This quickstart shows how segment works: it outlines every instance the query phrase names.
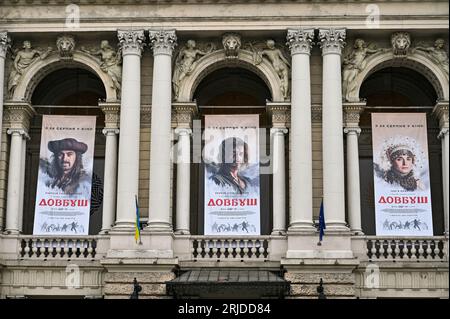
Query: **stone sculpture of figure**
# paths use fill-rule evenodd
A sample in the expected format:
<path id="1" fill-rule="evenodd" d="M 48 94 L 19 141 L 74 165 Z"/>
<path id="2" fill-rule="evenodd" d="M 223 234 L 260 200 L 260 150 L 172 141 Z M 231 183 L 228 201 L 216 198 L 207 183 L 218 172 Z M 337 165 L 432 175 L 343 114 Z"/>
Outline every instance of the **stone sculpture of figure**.
<path id="1" fill-rule="evenodd" d="M 433 47 L 429 47 L 417 46 L 414 50 L 419 50 L 428 53 L 430 57 L 434 60 L 434 62 L 443 68 L 448 75 L 449 71 L 449 58 L 447 53 L 445 49 L 445 40 L 440 38 L 436 40 Z"/>
<path id="2" fill-rule="evenodd" d="M 102 40 L 100 45 L 100 49 L 96 50 L 89 50 L 82 47 L 81 50 L 89 54 L 96 55 L 100 56 L 101 62 L 100 66 L 102 70 L 110 76 L 113 82 L 113 86 L 118 92 L 121 88 L 121 81 L 122 73 L 121 60 L 121 55 L 120 51 L 117 51 L 112 48 L 107 40 Z"/>
<path id="3" fill-rule="evenodd" d="M 8 93 L 11 98 L 19 82 L 20 78 L 28 67 L 38 59 L 44 60 L 52 50 L 52 48 L 48 48 L 45 52 L 42 52 L 37 49 L 33 49 L 31 45 L 30 41 L 23 41 L 23 49 L 18 51 L 14 58 L 13 67 L 9 77 L 8 84 Z"/>
<path id="4" fill-rule="evenodd" d="M 353 97 L 357 88 L 357 84 L 355 80 L 358 74 L 365 68 L 366 64 L 366 59 L 369 54 L 372 54 L 380 51 L 381 49 L 369 49 L 363 39 L 356 39 L 354 45 L 354 49 L 343 61 L 343 92 L 346 100 L 350 102 L 352 95 Z"/>
<path id="5" fill-rule="evenodd" d="M 271 63 L 275 70 L 281 81 L 281 88 L 283 96 L 286 98 L 288 97 L 289 73 L 290 64 L 283 54 L 280 49 L 276 48 L 275 41 L 270 39 L 266 41 L 266 48 L 261 51 L 255 53 L 254 58 L 255 64 L 258 64 L 262 62 L 262 57 L 266 56 Z"/>
<path id="6" fill-rule="evenodd" d="M 195 67 L 195 63 L 199 56 L 203 56 L 209 53 L 200 50 L 196 48 L 196 42 L 193 40 L 188 40 L 185 47 L 181 49 L 178 55 L 175 63 L 174 72 L 172 80 L 174 92 L 174 96 L 175 100 L 178 99 L 180 83 L 187 76 L 192 73 Z"/>

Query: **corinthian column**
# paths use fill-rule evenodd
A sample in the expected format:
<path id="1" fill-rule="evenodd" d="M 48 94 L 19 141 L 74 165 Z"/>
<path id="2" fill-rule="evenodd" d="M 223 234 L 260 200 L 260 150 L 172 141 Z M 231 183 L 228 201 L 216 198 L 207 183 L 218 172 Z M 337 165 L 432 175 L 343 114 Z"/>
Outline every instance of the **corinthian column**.
<path id="1" fill-rule="evenodd" d="M 5 60 L 8 49 L 10 46 L 11 42 L 9 37 L 8 36 L 6 31 L 2 31 L 1 33 L 0 31 L 0 135 L 2 131 L 2 123 L 1 119 L 3 118 L 3 111 L 4 91 L 3 93 L 4 87 L 4 80 Z"/>
<path id="2" fill-rule="evenodd" d="M 21 191 L 23 192 L 23 187 L 21 187 L 22 168 L 25 154 L 23 151 L 24 138 L 29 138 L 28 133 L 30 120 L 35 113 L 35 112 L 29 104 L 21 102 L 11 102 L 6 105 L 6 111 L 8 112 L 9 126 L 7 132 L 11 137 L 7 192 L 6 223 L 6 231 L 11 234 L 16 234 L 20 231 L 22 222 L 21 217 L 22 216 L 21 209 L 23 206 L 20 201 L 23 200 L 23 195 Z"/>
<path id="3" fill-rule="evenodd" d="M 362 234 L 361 219 L 360 188 L 359 159 L 358 140 L 361 131 L 359 124 L 360 115 L 364 108 L 365 103 L 345 103 L 344 108 L 345 126 L 344 133 L 346 133 L 347 147 L 347 201 L 349 222 L 351 231 L 357 234 Z"/>
<path id="4" fill-rule="evenodd" d="M 328 230 L 349 230 L 346 226 L 345 217 L 344 164 L 343 133 L 342 99 L 341 78 L 341 53 L 346 35 L 345 29 L 332 29 L 319 29 L 319 36 L 323 59 L 323 77 L 322 100 L 323 98 L 322 117 L 323 175 L 323 196 L 324 210 Z"/>
<path id="5" fill-rule="evenodd" d="M 176 37 L 174 29 L 170 31 L 160 30 L 149 30 L 150 42 L 154 57 L 153 72 L 152 103 L 150 167 L 149 219 L 149 229 L 152 231 L 172 231 L 172 224 L 170 216 L 170 197 L 171 145 L 171 75 L 172 53 L 176 43 Z"/>
<path id="6" fill-rule="evenodd" d="M 177 234 L 190 234 L 190 186 L 191 182 L 190 177 L 191 150 L 190 137 L 192 133 L 192 121 L 193 117 L 197 112 L 197 108 L 195 103 L 178 103 L 174 105 L 174 109 L 177 126 L 174 133 L 178 136 L 176 163 L 177 163 L 176 206 L 176 225 L 175 229 Z"/>
<path id="7" fill-rule="evenodd" d="M 114 224 L 115 218 L 116 189 L 117 181 L 116 177 L 117 175 L 117 136 L 119 133 L 119 117 L 120 105 L 117 103 L 99 103 L 99 105 L 105 115 L 105 127 L 102 131 L 106 138 L 105 153 L 104 182 L 103 203 L 102 226 L 101 232 L 106 233 L 111 229 Z"/>
<path id="8" fill-rule="evenodd" d="M 441 101 L 435 106 L 434 113 L 439 120 L 440 132 L 438 136 L 441 140 L 442 150 L 442 177 L 443 187 L 444 215 L 445 228 L 444 232 L 447 236 L 449 233 L 449 171 L 449 109 L 449 101 Z"/>
<path id="9" fill-rule="evenodd" d="M 144 30 L 138 30 L 134 31 L 118 31 L 118 37 L 123 56 L 120 125 L 117 188 L 117 210 L 116 229 L 132 229 L 135 224 L 135 197 L 138 193 L 139 171 L 139 151 L 140 129 L 140 108 L 141 86 L 140 80 L 141 62 L 141 54 L 143 49 L 145 37 Z"/>
<path id="10" fill-rule="evenodd" d="M 303 230 L 314 231 L 312 220 L 312 150 L 311 127 L 310 53 L 312 41 L 314 34 L 314 29 L 298 29 L 294 30 L 288 30 L 287 39 L 287 44 L 290 49 L 292 57 L 292 72 L 291 121 L 290 139 L 291 147 L 291 160 L 290 213 L 289 231 Z"/>

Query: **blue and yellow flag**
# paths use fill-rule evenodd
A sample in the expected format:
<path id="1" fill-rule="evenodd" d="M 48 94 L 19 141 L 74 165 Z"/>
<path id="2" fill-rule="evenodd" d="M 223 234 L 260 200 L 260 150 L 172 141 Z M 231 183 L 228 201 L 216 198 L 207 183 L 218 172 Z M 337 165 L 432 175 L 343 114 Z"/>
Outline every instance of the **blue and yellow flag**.
<path id="1" fill-rule="evenodd" d="M 140 229 L 140 221 L 138 201 L 136 194 L 135 196 L 136 214 L 135 232 L 135 240 L 137 244 L 139 239 L 139 244 L 142 244 L 141 240 Z"/>

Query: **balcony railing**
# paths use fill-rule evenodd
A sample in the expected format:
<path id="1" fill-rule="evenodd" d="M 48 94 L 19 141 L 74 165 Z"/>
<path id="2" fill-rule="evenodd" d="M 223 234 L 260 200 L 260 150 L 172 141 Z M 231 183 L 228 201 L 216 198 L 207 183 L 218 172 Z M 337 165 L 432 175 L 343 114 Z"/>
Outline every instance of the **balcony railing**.
<path id="1" fill-rule="evenodd" d="M 25 236 L 21 236 L 19 251 L 20 258 L 25 259 L 78 259 L 78 260 L 82 259 L 89 260 L 94 259 L 96 255 L 97 241 L 94 236 L 86 236 L 78 238 L 72 237 L 47 237 Z"/>
<path id="2" fill-rule="evenodd" d="M 192 260 L 247 260 L 264 261 L 269 259 L 269 236 L 247 237 L 216 237 L 192 236 L 190 240 L 191 244 Z"/>
<path id="3" fill-rule="evenodd" d="M 414 237 L 410 238 L 398 237 L 385 237 L 367 236 L 366 241 L 367 257 L 372 261 L 444 261 L 447 257 L 446 241 L 445 237 Z"/>

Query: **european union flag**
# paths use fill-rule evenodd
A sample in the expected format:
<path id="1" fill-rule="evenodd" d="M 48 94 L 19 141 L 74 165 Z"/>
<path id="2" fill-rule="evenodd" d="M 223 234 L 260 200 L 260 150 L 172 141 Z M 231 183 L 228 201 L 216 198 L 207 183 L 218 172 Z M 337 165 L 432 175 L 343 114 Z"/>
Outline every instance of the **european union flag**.
<path id="1" fill-rule="evenodd" d="M 319 240 L 318 245 L 320 246 L 323 239 L 324 234 L 324 230 L 326 229 L 325 217 L 324 215 L 323 200 L 322 200 L 320 208 L 319 219 Z"/>

